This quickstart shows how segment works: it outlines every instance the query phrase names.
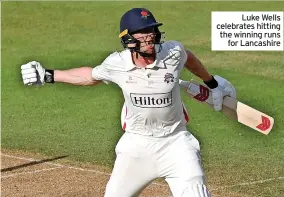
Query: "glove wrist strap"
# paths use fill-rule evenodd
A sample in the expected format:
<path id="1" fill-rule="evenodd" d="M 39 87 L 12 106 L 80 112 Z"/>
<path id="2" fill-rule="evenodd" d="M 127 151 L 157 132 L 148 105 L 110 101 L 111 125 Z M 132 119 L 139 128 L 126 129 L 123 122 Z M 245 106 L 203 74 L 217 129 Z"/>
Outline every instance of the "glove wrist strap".
<path id="1" fill-rule="evenodd" d="M 218 87 L 218 83 L 212 75 L 212 79 L 209 81 L 203 81 L 210 89 L 214 89 L 214 88 Z"/>
<path id="2" fill-rule="evenodd" d="M 54 79 L 54 70 L 45 70 L 44 82 L 45 81 L 47 83 L 54 83 L 55 82 Z"/>

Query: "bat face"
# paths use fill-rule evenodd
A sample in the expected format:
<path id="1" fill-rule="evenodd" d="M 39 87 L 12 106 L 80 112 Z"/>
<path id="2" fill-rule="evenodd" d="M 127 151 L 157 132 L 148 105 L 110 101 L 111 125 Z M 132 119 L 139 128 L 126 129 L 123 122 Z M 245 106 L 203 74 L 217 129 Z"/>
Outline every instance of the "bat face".
<path id="1" fill-rule="evenodd" d="M 240 102 L 238 102 L 237 105 L 237 109 L 238 121 L 266 135 L 270 132 L 272 128 L 274 123 L 274 119 L 271 117 L 251 107 Z"/>
<path id="2" fill-rule="evenodd" d="M 245 104 L 238 101 L 233 98 L 227 96 L 224 99 L 222 111 L 225 115 L 249 127 L 266 135 L 270 132 L 274 124 L 274 119 L 271 117 Z M 197 100 L 201 102 L 207 103 L 209 106 L 213 108 L 212 95 L 211 90 L 207 87 L 195 81 L 191 81 L 187 83 L 181 83 L 181 85 L 190 96 Z"/>

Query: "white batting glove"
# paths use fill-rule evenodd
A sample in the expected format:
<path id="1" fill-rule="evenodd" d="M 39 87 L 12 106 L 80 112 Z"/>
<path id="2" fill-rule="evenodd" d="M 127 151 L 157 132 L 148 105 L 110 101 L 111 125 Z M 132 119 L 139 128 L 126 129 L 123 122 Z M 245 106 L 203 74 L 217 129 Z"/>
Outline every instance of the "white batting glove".
<path id="1" fill-rule="evenodd" d="M 45 81 L 45 70 L 40 63 L 35 61 L 32 61 L 26 64 L 23 64 L 21 67 L 21 71 L 23 82 L 26 85 L 44 85 Z"/>
<path id="2" fill-rule="evenodd" d="M 225 96 L 229 96 L 235 98 L 236 98 L 236 91 L 234 87 L 230 82 L 223 78 L 217 75 L 213 76 L 218 83 L 218 85 L 216 88 L 212 89 L 211 88 L 212 94 L 212 95 L 214 107 L 215 110 L 218 111 L 222 110 L 222 108 L 223 100 Z"/>

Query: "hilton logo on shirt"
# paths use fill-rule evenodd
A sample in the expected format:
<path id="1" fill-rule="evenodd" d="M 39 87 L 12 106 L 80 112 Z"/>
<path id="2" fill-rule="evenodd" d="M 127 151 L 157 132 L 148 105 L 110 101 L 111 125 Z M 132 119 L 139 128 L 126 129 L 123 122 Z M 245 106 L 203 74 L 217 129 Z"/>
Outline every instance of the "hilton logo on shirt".
<path id="1" fill-rule="evenodd" d="M 149 94 L 138 94 L 132 93 L 130 94 L 131 100 L 134 106 L 142 108 L 163 108 L 172 105 L 172 92 L 168 92 L 170 93 Z"/>

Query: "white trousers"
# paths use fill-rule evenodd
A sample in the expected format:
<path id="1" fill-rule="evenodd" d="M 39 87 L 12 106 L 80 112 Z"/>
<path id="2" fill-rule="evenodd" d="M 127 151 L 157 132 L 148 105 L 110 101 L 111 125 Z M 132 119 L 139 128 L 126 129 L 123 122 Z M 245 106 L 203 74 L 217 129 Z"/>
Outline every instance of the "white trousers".
<path id="1" fill-rule="evenodd" d="M 174 197 L 208 197 L 210 196 L 205 185 L 205 177 L 201 166 L 200 153 L 200 148 L 198 140 L 184 128 L 185 130 L 162 138 L 156 138 L 130 133 L 124 133 L 117 145 L 115 150 L 117 155 L 112 174 L 106 188 L 105 197 L 127 197 L 138 196 L 144 188 L 148 185 L 155 179 L 160 177 L 165 179 L 169 186 Z"/>

